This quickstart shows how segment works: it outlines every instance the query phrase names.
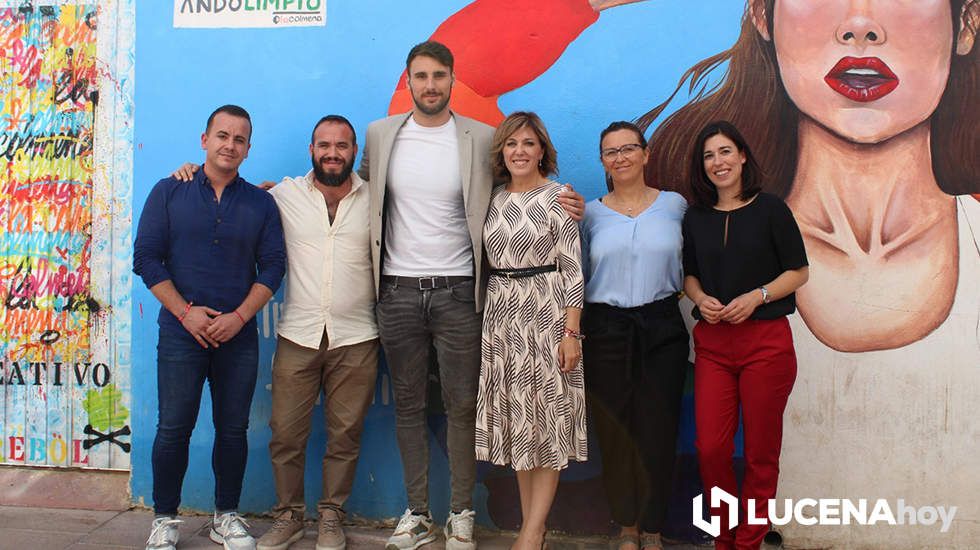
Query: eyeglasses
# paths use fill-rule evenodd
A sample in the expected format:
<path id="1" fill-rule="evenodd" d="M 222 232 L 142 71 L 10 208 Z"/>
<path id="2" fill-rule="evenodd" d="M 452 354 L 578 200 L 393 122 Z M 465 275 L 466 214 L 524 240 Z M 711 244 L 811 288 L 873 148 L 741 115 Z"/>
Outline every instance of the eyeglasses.
<path id="1" fill-rule="evenodd" d="M 601 155 L 602 159 L 609 161 L 615 160 L 619 155 L 628 156 L 642 149 L 642 145 L 635 143 L 634 143 L 621 146 L 617 148 L 608 148 L 601 151 Z"/>

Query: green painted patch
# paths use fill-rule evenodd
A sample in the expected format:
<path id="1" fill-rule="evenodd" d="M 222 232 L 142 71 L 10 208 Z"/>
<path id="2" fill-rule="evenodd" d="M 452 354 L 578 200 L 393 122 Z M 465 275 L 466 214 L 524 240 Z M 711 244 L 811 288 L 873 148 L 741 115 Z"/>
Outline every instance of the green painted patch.
<path id="1" fill-rule="evenodd" d="M 89 425 L 101 431 L 107 431 L 111 425 L 122 425 L 129 419 L 129 411 L 122 403 L 123 394 L 113 383 L 101 389 L 92 389 L 86 392 L 86 396 L 83 401 L 83 407 L 89 416 Z"/>

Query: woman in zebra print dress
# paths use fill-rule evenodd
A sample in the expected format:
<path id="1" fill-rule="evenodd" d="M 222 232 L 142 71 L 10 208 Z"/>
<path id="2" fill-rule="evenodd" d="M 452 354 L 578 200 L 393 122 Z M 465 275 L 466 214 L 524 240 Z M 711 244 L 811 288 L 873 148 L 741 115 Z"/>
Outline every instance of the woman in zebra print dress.
<path id="1" fill-rule="evenodd" d="M 493 191 L 484 231 L 485 254 L 491 269 L 483 326 L 482 359 L 476 421 L 476 459 L 512 467 L 517 474 L 523 522 L 514 549 L 541 548 L 545 533 L 545 521 L 558 485 L 559 473 L 571 460 L 584 461 L 587 455 L 584 386 L 581 362 L 581 337 L 579 323 L 583 298 L 583 284 L 578 227 L 556 200 L 563 187 L 547 177 L 557 171 L 556 153 L 541 120 L 533 113 L 518 112 L 509 116 L 496 130 L 491 156 L 498 185 Z"/>

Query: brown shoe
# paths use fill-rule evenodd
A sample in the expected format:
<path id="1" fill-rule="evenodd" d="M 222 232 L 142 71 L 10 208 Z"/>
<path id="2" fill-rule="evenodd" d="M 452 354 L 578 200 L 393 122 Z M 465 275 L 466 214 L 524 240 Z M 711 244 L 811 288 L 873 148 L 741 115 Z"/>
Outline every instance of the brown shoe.
<path id="1" fill-rule="evenodd" d="M 331 508 L 327 508 L 321 512 L 320 517 L 316 550 L 345 550 L 346 546 L 346 538 L 342 527 L 342 523 L 345 515 L 343 511 Z"/>
<path id="2" fill-rule="evenodd" d="M 272 526 L 257 542 L 257 550 L 286 550 L 292 544 L 302 539 L 305 533 L 303 520 L 296 517 L 290 512 L 284 512 L 277 518 Z"/>

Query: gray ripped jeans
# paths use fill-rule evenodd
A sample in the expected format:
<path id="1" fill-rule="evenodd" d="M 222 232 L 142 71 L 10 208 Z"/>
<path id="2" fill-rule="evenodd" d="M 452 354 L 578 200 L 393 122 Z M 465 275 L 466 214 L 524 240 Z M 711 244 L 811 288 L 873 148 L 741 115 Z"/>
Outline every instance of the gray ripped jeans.
<path id="1" fill-rule="evenodd" d="M 436 349 L 443 400 L 447 414 L 447 442 L 451 481 L 451 507 L 456 512 L 472 508 L 472 495 L 476 476 L 474 440 L 476 402 L 480 372 L 482 315 L 474 310 L 474 281 L 470 279 L 450 287 L 427 290 L 382 281 L 377 310 L 379 332 L 391 378 L 396 410 L 396 432 L 402 460 L 409 507 L 416 511 L 428 510 L 429 435 L 426 423 L 428 376 L 430 346 Z"/>

